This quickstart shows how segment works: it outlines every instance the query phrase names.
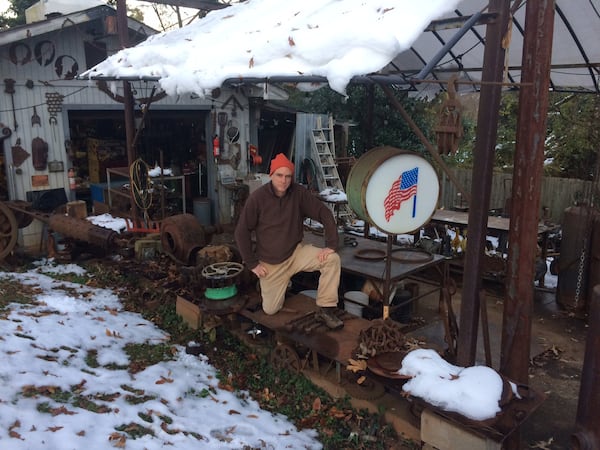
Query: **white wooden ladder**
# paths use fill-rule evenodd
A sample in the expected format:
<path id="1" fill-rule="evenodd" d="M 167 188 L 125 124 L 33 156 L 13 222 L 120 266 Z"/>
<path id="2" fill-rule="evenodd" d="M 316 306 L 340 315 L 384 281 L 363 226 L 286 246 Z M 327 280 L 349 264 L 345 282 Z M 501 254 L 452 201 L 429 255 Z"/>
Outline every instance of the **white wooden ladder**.
<path id="1" fill-rule="evenodd" d="M 311 143 L 313 152 L 315 157 L 316 175 L 318 182 L 320 192 L 326 189 L 336 189 L 342 192 L 346 192 L 338 172 L 335 157 L 334 129 L 332 116 L 328 117 L 326 126 L 323 126 L 321 115 L 316 117 L 316 128 L 313 129 L 311 135 Z M 336 216 L 338 223 L 351 220 L 354 216 L 353 212 L 346 203 L 338 204 L 328 203 Z"/>

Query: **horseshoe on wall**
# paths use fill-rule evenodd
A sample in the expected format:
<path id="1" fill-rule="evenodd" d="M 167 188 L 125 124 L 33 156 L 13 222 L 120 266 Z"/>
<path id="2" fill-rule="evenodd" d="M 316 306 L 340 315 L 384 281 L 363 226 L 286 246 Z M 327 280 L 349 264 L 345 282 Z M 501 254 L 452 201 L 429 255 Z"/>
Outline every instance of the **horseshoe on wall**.
<path id="1" fill-rule="evenodd" d="M 55 71 L 58 76 L 67 80 L 74 79 L 78 72 L 78 64 L 76 60 L 72 56 L 66 55 L 62 55 L 57 57 L 55 63 Z M 65 59 L 70 59 L 72 62 L 70 71 L 65 71 L 64 64 Z M 62 75 L 64 70 L 64 76 Z"/>
<path id="2" fill-rule="evenodd" d="M 40 66 L 47 66 L 54 60 L 55 54 L 55 47 L 53 42 L 48 40 L 43 40 L 35 44 L 34 51 L 34 57 Z M 49 47 L 49 51 L 44 48 Z"/>
<path id="3" fill-rule="evenodd" d="M 12 63 L 16 65 L 24 65 L 31 61 L 31 54 L 32 56 L 31 48 L 27 44 L 20 42 L 16 43 L 12 43 L 9 49 L 9 58 Z M 25 50 L 25 54 L 20 60 L 17 55 L 18 51 L 17 51 L 19 47 L 23 47 Z"/>

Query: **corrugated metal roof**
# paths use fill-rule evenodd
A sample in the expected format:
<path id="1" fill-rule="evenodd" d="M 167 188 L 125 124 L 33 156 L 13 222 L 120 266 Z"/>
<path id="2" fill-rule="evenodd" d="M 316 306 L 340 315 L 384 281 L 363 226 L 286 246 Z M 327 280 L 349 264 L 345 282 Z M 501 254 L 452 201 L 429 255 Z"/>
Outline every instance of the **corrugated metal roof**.
<path id="1" fill-rule="evenodd" d="M 570 91 L 600 93 L 600 0 L 555 0 L 555 15 L 550 80 L 551 89 L 558 91 Z M 482 20 L 490 17 L 485 16 L 487 0 L 462 0 L 455 11 L 442 19 L 433 23 L 417 40 L 410 49 L 398 55 L 385 70 L 388 73 L 395 73 L 407 80 L 413 79 L 423 68 L 458 32 L 459 28 L 452 28 L 448 25 L 464 21 L 474 14 L 483 12 Z M 458 73 L 462 80 L 479 81 L 483 65 L 483 58 L 485 46 L 485 23 L 472 26 L 433 67 L 426 80 L 447 80 L 452 73 Z M 508 50 L 507 67 L 505 79 L 507 83 L 518 83 L 521 77 L 520 72 L 525 22 L 525 1 L 512 1 L 511 5 L 517 8 L 513 15 L 512 28 L 507 35 Z M 461 90 L 479 90 L 477 85 L 462 85 Z M 426 85 L 419 89 L 427 89 Z"/>
<path id="2" fill-rule="evenodd" d="M 423 94 L 445 88 L 438 81 L 449 79 L 454 73 L 459 75 L 459 91 L 478 91 L 484 56 L 486 24 L 495 17 L 487 12 L 488 0 L 462 0 L 453 12 L 431 23 L 409 49 L 397 55 L 380 73 L 354 77 L 353 81 L 359 83 L 374 80 L 388 83 Z M 556 9 L 550 79 L 550 88 L 557 91 L 600 93 L 600 46 L 597 41 L 600 36 L 600 0 L 554 0 Z M 521 66 L 526 0 L 509 1 L 513 9 L 512 28 L 506 33 L 507 55 L 505 81 L 517 88 L 521 77 Z M 267 78 L 244 78 L 244 83 L 270 82 L 327 82 L 323 76 L 280 76 L 274 75 Z M 474 25 L 464 27 L 472 17 Z M 444 52 L 445 46 L 454 41 L 453 45 Z M 240 83 L 239 78 L 225 83 Z"/>
<path id="3" fill-rule="evenodd" d="M 65 14 L 52 15 L 48 19 L 11 28 L 0 32 L 0 46 L 9 45 L 22 40 L 29 39 L 66 28 L 86 23 L 110 15 L 115 16 L 116 12 L 113 7 L 102 5 L 76 12 Z M 158 33 L 154 29 L 134 19 L 128 19 L 129 28 L 146 37 Z"/>

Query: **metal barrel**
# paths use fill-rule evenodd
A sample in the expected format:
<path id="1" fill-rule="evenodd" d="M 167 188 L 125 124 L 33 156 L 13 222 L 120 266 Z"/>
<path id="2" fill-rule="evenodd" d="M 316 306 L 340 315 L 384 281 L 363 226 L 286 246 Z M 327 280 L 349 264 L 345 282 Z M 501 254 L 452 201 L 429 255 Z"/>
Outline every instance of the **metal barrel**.
<path id="1" fill-rule="evenodd" d="M 596 285 L 600 285 L 600 215 L 596 215 L 592 227 L 592 232 L 590 253 L 589 262 L 589 271 L 588 294 L 588 298 L 593 298 L 593 290 Z"/>
<path id="2" fill-rule="evenodd" d="M 362 155 L 355 163 L 352 167 L 348 176 L 346 186 L 346 192 L 348 200 L 348 204 L 358 217 L 370 223 L 372 223 L 368 213 L 366 202 L 366 190 L 369 182 L 373 174 L 379 165 L 390 158 L 402 153 L 402 150 L 388 146 L 385 146 L 372 149 Z"/>
<path id="3" fill-rule="evenodd" d="M 50 229 L 66 237 L 85 242 L 104 249 L 110 249 L 114 244 L 117 234 L 114 230 L 108 229 L 94 224 L 86 220 L 70 216 L 59 214 L 53 214 L 48 219 L 48 225 Z"/>

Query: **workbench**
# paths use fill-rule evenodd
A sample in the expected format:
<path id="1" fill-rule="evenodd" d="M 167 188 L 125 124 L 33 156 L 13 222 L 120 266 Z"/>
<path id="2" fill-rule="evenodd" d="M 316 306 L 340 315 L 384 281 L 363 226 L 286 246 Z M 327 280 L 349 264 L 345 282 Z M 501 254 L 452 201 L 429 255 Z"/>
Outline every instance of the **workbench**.
<path id="1" fill-rule="evenodd" d="M 341 245 L 336 252 L 340 255 L 342 273 L 353 275 L 369 280 L 376 289 L 383 304 L 383 318 L 389 318 L 396 310 L 413 304 L 421 298 L 434 294 L 439 294 L 440 315 L 444 326 L 444 336 L 450 355 L 456 350 L 457 336 L 457 329 L 456 318 L 452 305 L 448 260 L 441 255 L 432 254 L 416 249 L 392 245 L 389 279 L 390 285 L 390 292 L 385 292 L 386 273 L 387 243 L 357 236 L 344 234 L 346 238 L 350 235 L 354 245 Z M 390 305 L 393 300 L 393 287 L 403 281 L 416 279 L 423 285 L 429 285 L 430 288 L 416 293 L 406 300 Z M 304 242 L 320 247 L 324 246 L 323 236 L 305 231 Z M 371 312 L 382 314 L 377 310 L 370 306 Z"/>
<path id="2" fill-rule="evenodd" d="M 356 245 L 344 245 L 339 247 L 337 251 L 341 260 L 342 272 L 363 277 L 376 282 L 384 282 L 386 275 L 386 265 L 387 243 L 354 235 L 345 235 L 350 237 Z M 393 247 L 389 278 L 391 282 L 395 283 L 431 268 L 440 267 L 447 260 L 442 255 L 430 254 L 423 252 L 415 252 L 399 246 L 394 245 Z M 305 231 L 304 242 L 320 247 L 324 247 L 324 239 L 322 235 Z"/>
<path id="3" fill-rule="evenodd" d="M 489 234 L 498 238 L 498 245 L 497 252 L 506 254 L 508 246 L 508 236 L 510 229 L 510 219 L 506 217 L 494 216 L 488 216 L 487 229 Z M 464 230 L 468 228 L 468 212 L 437 209 L 431 219 L 431 222 L 443 225 L 447 225 L 459 228 L 460 230 Z M 557 225 L 543 223 L 539 223 L 537 232 L 540 243 L 541 251 L 541 258 L 545 261 L 548 256 L 548 242 L 549 234 L 557 229 Z M 543 278 L 539 285 L 543 287 Z"/>

